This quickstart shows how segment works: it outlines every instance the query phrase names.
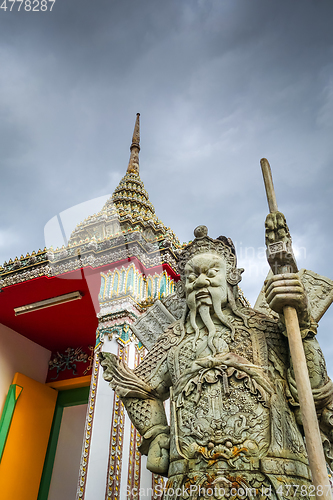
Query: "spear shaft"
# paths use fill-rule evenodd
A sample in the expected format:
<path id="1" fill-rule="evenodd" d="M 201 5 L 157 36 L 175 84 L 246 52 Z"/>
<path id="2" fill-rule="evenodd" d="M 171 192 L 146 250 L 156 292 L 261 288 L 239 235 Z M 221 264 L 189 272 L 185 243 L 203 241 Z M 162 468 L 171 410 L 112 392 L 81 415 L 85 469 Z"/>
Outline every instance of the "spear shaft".
<path id="1" fill-rule="evenodd" d="M 283 310 L 289 345 L 290 353 L 293 365 L 300 406 L 310 468 L 312 475 L 312 481 L 315 487 L 315 492 L 317 500 L 321 499 L 332 500 L 331 491 L 319 427 L 309 376 L 298 320 L 297 312 L 295 308 L 290 306 L 284 306 Z M 271 170 L 269 163 L 264 157 L 260 162 L 262 170 L 270 213 L 278 211 Z M 281 273 L 281 267 L 278 271 L 276 266 L 271 266 L 274 274 Z M 282 272 L 290 272 L 290 270 L 282 270 Z"/>

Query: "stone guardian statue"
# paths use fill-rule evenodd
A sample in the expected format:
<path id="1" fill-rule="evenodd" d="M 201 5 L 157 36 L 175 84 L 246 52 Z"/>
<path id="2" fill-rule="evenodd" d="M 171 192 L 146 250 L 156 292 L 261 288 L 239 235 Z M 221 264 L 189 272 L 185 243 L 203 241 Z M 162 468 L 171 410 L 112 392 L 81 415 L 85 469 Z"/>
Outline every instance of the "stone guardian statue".
<path id="1" fill-rule="evenodd" d="M 187 301 L 183 316 L 168 327 L 158 339 L 138 367 L 131 371 L 114 354 L 100 353 L 105 378 L 122 400 L 132 422 L 142 436 L 141 453 L 148 455 L 147 468 L 151 471 L 168 477 L 164 498 L 168 500 L 203 499 L 229 500 L 234 499 L 302 499 L 316 496 L 312 485 L 292 364 L 282 314 L 268 315 L 248 307 L 240 298 L 238 286 L 243 269 L 237 269 L 235 249 L 231 240 L 223 236 L 213 239 L 209 237 L 205 226 L 200 226 L 194 231 L 195 240 L 185 247 L 179 257 L 180 280 L 177 291 L 180 300 Z M 316 324 L 312 317 L 305 290 L 298 274 L 288 273 L 279 280 L 276 276 L 266 284 L 268 305 L 278 313 L 291 301 L 297 312 L 327 463 L 332 462 L 333 385 L 327 374 L 324 357 L 316 339 Z M 163 402 L 170 397 L 171 414 L 169 426 Z"/>

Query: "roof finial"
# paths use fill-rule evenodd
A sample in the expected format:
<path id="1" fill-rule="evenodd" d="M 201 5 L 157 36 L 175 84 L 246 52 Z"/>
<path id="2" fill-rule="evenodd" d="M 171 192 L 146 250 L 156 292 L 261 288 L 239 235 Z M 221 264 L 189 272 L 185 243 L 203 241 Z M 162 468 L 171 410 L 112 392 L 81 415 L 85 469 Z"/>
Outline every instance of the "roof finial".
<path id="1" fill-rule="evenodd" d="M 137 112 L 135 125 L 132 139 L 132 143 L 130 147 L 131 152 L 128 166 L 127 173 L 139 174 L 139 162 L 140 140 L 140 113 Z"/>

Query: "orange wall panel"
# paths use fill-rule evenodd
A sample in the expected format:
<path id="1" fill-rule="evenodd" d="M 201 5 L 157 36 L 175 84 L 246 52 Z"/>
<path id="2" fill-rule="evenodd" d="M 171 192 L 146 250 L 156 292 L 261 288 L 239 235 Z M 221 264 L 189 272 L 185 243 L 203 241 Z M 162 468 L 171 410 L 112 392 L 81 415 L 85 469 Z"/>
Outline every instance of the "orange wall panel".
<path id="1" fill-rule="evenodd" d="M 12 382 L 24 388 L 17 402 L 13 416 L 6 444 L 0 466 L 0 482 L 1 500 L 10 500 L 19 499 L 23 496 L 25 500 L 36 500 L 43 468 L 58 392 L 57 391 L 22 374 L 16 373 Z"/>

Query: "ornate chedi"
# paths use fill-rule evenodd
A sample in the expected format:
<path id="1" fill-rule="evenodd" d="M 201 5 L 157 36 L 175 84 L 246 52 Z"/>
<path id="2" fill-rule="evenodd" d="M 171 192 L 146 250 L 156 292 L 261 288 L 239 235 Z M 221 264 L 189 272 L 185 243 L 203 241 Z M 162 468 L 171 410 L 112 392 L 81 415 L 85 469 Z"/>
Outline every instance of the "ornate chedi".
<path id="1" fill-rule="evenodd" d="M 202 225 L 195 230 L 196 239 L 180 252 L 178 267 L 181 278 L 177 285 L 178 299 L 166 300 L 157 312 L 164 320 L 159 327 L 152 309 L 148 310 L 132 328 L 150 351 L 135 369 L 131 370 L 113 354 L 101 353 L 100 357 L 106 379 L 124 404 L 131 420 L 142 437 L 140 451 L 147 456 L 147 466 L 152 472 L 168 476 L 164 500 L 187 499 L 266 499 L 307 498 L 315 495 L 310 473 L 302 426 L 298 397 L 283 319 L 279 314 L 269 315 L 251 308 L 239 297 L 238 288 L 242 270 L 237 268 L 235 249 L 230 239 L 220 237 L 214 240 L 207 236 L 207 229 Z M 268 281 L 266 286 L 267 306 L 279 311 L 289 302 L 285 295 L 293 296 L 293 305 L 297 308 L 312 390 L 315 402 L 327 463 L 332 463 L 333 385 L 327 374 L 324 358 L 316 338 L 316 321 L 327 307 L 325 294 L 318 294 L 314 316 L 301 280 L 297 274 L 285 274 L 281 280 Z M 164 402 L 170 398 L 171 412 L 170 423 L 164 408 Z M 332 282 L 326 281 L 332 291 Z"/>
<path id="2" fill-rule="evenodd" d="M 137 116 L 130 150 L 131 152 L 128 166 L 126 174 L 119 183 L 112 196 L 105 204 L 100 212 L 89 217 L 77 226 L 73 232 L 69 241 L 70 244 L 77 244 L 87 238 L 96 240 L 108 238 L 117 234 L 124 234 L 137 231 L 142 233 L 146 241 L 157 244 L 161 247 L 162 242 L 173 249 L 178 249 L 180 245 L 178 240 L 172 230 L 168 228 L 157 218 L 153 204 L 150 202 L 148 194 L 140 178 L 139 169 L 140 133 L 139 112 Z"/>
<path id="3" fill-rule="evenodd" d="M 90 414 L 87 420 L 78 491 L 78 499 L 88 500 L 102 494 L 108 500 L 124 499 L 128 490 L 135 491 L 129 498 L 138 499 L 140 488 L 150 488 L 152 498 L 159 498 L 158 487 L 161 483 L 161 478 L 150 473 L 142 462 L 138 447 L 140 436 L 125 415 L 123 404 L 116 393 L 109 399 L 109 391 L 105 394 L 104 382 L 99 381 L 101 377 L 98 352 L 112 353 L 120 357 L 125 365 L 134 368 L 142 361 L 146 349 L 135 334 L 134 324 L 149 307 L 158 319 L 158 308 L 163 306 L 162 301 L 173 295 L 178 277 L 176 264 L 181 246 L 174 233 L 159 220 L 140 178 L 139 167 L 140 135 L 138 113 L 136 120 L 130 151 L 130 158 L 126 174 L 100 212 L 89 217 L 76 226 L 66 248 L 53 253 L 53 268 L 62 265 L 59 259 L 61 252 L 75 252 L 87 266 L 98 267 L 100 279 L 98 325 L 96 336 L 94 377 L 89 405 Z M 102 462 L 106 467 L 106 478 L 100 466 Z M 100 420 L 104 420 L 104 425 L 99 424 Z M 104 415 L 111 415 L 107 420 Z"/>

